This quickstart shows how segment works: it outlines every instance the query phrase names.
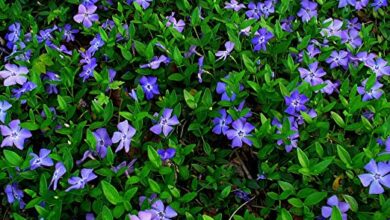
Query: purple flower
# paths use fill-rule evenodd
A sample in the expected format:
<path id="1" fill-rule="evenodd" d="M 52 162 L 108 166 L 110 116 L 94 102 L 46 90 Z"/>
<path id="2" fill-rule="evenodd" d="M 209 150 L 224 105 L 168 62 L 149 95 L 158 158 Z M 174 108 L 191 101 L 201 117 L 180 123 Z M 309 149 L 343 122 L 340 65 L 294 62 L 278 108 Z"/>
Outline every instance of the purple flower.
<path id="1" fill-rule="evenodd" d="M 230 2 L 225 2 L 225 7 L 223 8 L 228 9 L 233 9 L 235 11 L 239 11 L 244 8 L 246 8 L 244 4 L 240 3 L 235 0 L 230 0 Z"/>
<path id="2" fill-rule="evenodd" d="M 243 200 L 245 201 L 249 201 L 250 199 L 250 194 L 242 190 L 238 189 L 236 190 L 233 191 L 233 192 L 237 198 L 238 196 L 238 198 Z"/>
<path id="3" fill-rule="evenodd" d="M 20 202 L 19 203 L 20 208 L 22 209 L 25 207 L 25 203 L 22 200 L 22 199 L 24 196 L 24 195 L 23 191 L 19 189 L 18 185 L 15 183 L 10 184 L 12 185 L 8 184 L 5 189 L 5 193 L 7 197 L 8 202 L 11 204 L 15 202 L 16 201 Z"/>
<path id="4" fill-rule="evenodd" d="M 151 205 L 152 209 L 150 210 L 154 215 L 152 219 L 153 220 L 158 220 L 162 219 L 165 220 L 169 220 L 172 218 L 176 217 L 177 215 L 176 211 L 170 206 L 169 205 L 165 207 L 162 201 L 161 200 L 157 200 Z"/>
<path id="5" fill-rule="evenodd" d="M 318 68 L 318 64 L 319 64 L 316 60 L 316 62 L 309 64 L 309 68 L 308 70 L 303 68 L 298 68 L 298 70 L 300 73 L 301 78 L 305 80 L 306 82 L 310 83 L 310 85 L 314 86 L 322 83 L 323 81 L 321 77 L 325 75 L 326 75 L 326 73 L 323 69 L 322 67 Z"/>
<path id="6" fill-rule="evenodd" d="M 46 149 L 42 148 L 41 150 L 40 148 L 39 157 L 38 155 L 34 153 L 30 153 L 30 156 L 34 157 L 30 160 L 30 169 L 33 170 L 34 170 L 42 166 L 49 166 L 47 167 L 53 166 L 53 161 L 49 156 L 51 150 Z"/>
<path id="7" fill-rule="evenodd" d="M 324 36 L 329 37 L 333 36 L 340 37 L 341 31 L 341 27 L 343 26 L 343 22 L 342 21 L 338 19 L 329 18 L 322 22 L 323 24 L 327 24 L 329 25 L 327 27 L 322 29 L 321 31 L 321 35 Z M 328 24 L 329 22 L 331 24 Z"/>
<path id="8" fill-rule="evenodd" d="M 230 123 L 231 125 L 232 120 L 231 116 L 227 114 L 225 109 L 222 109 L 218 111 L 221 115 L 221 117 L 219 118 L 215 118 L 213 119 L 214 127 L 212 131 L 213 133 L 218 134 L 223 134 L 225 135 L 229 128 Z"/>
<path id="9" fill-rule="evenodd" d="M 258 51 L 261 50 L 265 51 L 266 49 L 266 45 L 269 40 L 273 38 L 273 34 L 266 29 L 267 28 L 261 28 L 256 32 L 254 37 L 251 42 L 254 47 L 254 51 Z"/>
<path id="10" fill-rule="evenodd" d="M 281 26 L 282 30 L 286 31 L 287 32 L 291 32 L 289 33 L 293 32 L 292 27 L 292 21 L 294 21 L 295 17 L 293 16 L 289 16 L 289 17 L 282 20 L 281 21 Z"/>
<path id="11" fill-rule="evenodd" d="M 387 0 L 374 0 L 374 2 L 370 5 L 375 8 L 374 9 L 376 12 L 379 8 L 383 7 L 387 7 L 388 5 Z"/>
<path id="12" fill-rule="evenodd" d="M 37 37 L 38 42 L 40 43 L 45 42 L 46 45 L 51 46 L 52 44 L 51 39 L 53 39 L 53 35 L 52 37 L 51 33 L 58 28 L 55 27 L 53 28 L 49 28 L 44 30 L 40 30 L 39 33 L 39 35 Z"/>
<path id="13" fill-rule="evenodd" d="M 152 220 L 152 219 L 154 213 L 147 211 L 139 211 L 137 216 L 135 215 L 129 215 L 130 220 Z"/>
<path id="14" fill-rule="evenodd" d="M 247 137 L 251 136 L 251 132 L 255 127 L 249 123 L 242 119 L 235 120 L 232 124 L 233 129 L 226 131 L 226 135 L 229 140 L 232 140 L 232 146 L 233 148 L 238 147 L 242 147 L 243 143 L 243 142 L 248 145 L 252 147 L 252 141 L 247 138 Z"/>
<path id="15" fill-rule="evenodd" d="M 14 120 L 9 123 L 9 127 L 4 125 L 0 125 L 1 132 L 4 138 L 2 142 L 1 147 L 7 146 L 11 146 L 15 145 L 18 149 L 23 150 L 24 144 L 25 139 L 30 138 L 32 135 L 30 131 L 26 129 L 20 127 L 20 120 Z"/>
<path id="16" fill-rule="evenodd" d="M 166 57 L 165 55 L 161 55 L 161 56 L 158 57 L 158 56 L 153 57 L 151 61 L 147 64 L 144 64 L 140 65 L 140 68 L 145 68 L 158 69 L 160 67 L 161 63 L 168 64 L 170 62 L 170 58 Z"/>
<path id="17" fill-rule="evenodd" d="M 128 162 L 124 161 L 117 166 L 112 168 L 112 170 L 114 173 L 118 173 L 120 169 L 125 168 L 123 167 L 127 167 L 125 171 L 126 176 L 128 176 L 132 173 L 134 172 L 134 164 L 137 160 L 138 159 L 135 159 L 131 160 L 128 164 L 126 163 Z"/>
<path id="18" fill-rule="evenodd" d="M 298 128 L 298 124 L 294 117 L 289 117 L 285 120 L 289 120 L 289 124 L 290 126 L 289 130 L 294 131 L 292 134 L 287 137 L 287 140 L 285 140 L 281 139 L 277 140 L 277 145 L 279 146 L 283 144 L 285 144 L 284 145 L 286 152 L 291 152 L 292 149 L 298 147 L 298 141 L 299 135 Z M 278 134 L 281 134 L 282 132 L 283 126 L 281 122 L 276 118 L 275 117 L 272 121 L 272 125 L 277 127 L 279 129 L 275 132 Z"/>
<path id="19" fill-rule="evenodd" d="M 140 5 L 140 7 L 141 5 L 144 10 L 148 8 L 150 6 L 150 2 L 152 2 L 152 0 L 135 0 L 132 2 L 136 2 Z"/>
<path id="20" fill-rule="evenodd" d="M 348 57 L 349 53 L 346 51 L 342 50 L 338 51 L 340 52 L 334 51 L 333 50 L 329 58 L 328 57 L 326 61 L 329 65 L 330 63 L 330 68 L 332 69 L 338 66 L 343 66 L 341 67 L 346 68 L 348 67 L 349 55 Z"/>
<path id="21" fill-rule="evenodd" d="M 354 5 L 356 10 L 360 10 L 364 8 L 368 5 L 369 0 L 356 0 L 355 4 Z"/>
<path id="22" fill-rule="evenodd" d="M 347 25 L 347 29 L 350 30 L 354 29 L 354 30 L 358 31 L 360 30 L 362 25 L 361 24 L 358 20 L 358 18 L 354 17 L 356 18 L 353 18 L 349 20 L 348 19 Z M 364 1 L 366 0 L 362 0 Z"/>
<path id="23" fill-rule="evenodd" d="M 225 49 L 227 50 L 223 51 L 218 51 L 215 55 L 216 57 L 220 57 L 217 60 L 217 61 L 221 59 L 225 60 L 230 54 L 233 49 L 234 49 L 234 45 L 235 45 L 233 42 L 229 41 L 225 43 Z"/>
<path id="24" fill-rule="evenodd" d="M 104 42 L 101 37 L 100 34 L 97 34 L 92 40 L 90 43 L 91 46 L 88 49 L 88 51 L 92 54 L 93 54 L 100 48 L 104 45 Z"/>
<path id="25" fill-rule="evenodd" d="M 390 188 L 390 175 L 387 174 L 390 172 L 390 165 L 387 163 L 382 162 L 376 163 L 375 160 L 371 159 L 369 163 L 364 167 L 369 173 L 363 174 L 362 174 L 358 176 L 364 187 L 366 187 L 370 186 L 369 190 L 369 194 L 382 194 L 384 191 L 382 185 L 388 187 L 386 188 Z"/>
<path id="26" fill-rule="evenodd" d="M 267 0 L 263 3 L 260 2 L 260 8 L 262 15 L 264 15 L 265 18 L 269 18 L 267 17 L 272 13 L 274 13 L 274 1 L 272 0 Z"/>
<path id="27" fill-rule="evenodd" d="M 175 156 L 176 152 L 177 151 L 173 148 L 169 148 L 165 150 L 163 149 L 158 149 L 157 152 L 159 155 L 161 159 L 161 160 L 165 161 L 171 159 Z"/>
<path id="28" fill-rule="evenodd" d="M 323 206 L 321 209 L 322 216 L 325 218 L 327 218 L 331 217 L 332 213 L 332 207 L 337 206 L 340 211 L 342 215 L 342 219 L 345 220 L 347 220 L 347 216 L 346 212 L 348 211 L 350 207 L 348 203 L 342 202 L 339 201 L 336 195 L 331 196 L 333 197 L 328 198 L 327 203 L 328 206 Z"/>
<path id="29" fill-rule="evenodd" d="M 304 119 L 302 115 L 303 114 L 297 114 L 295 115 L 296 119 L 297 120 L 295 120 L 298 125 L 300 125 L 304 123 Z M 313 118 L 317 117 L 317 112 L 313 109 L 309 109 L 311 110 L 304 112 L 307 114 L 309 114 L 307 115 L 311 117 L 309 118 Z"/>
<path id="30" fill-rule="evenodd" d="M 12 93 L 13 93 L 12 97 L 19 99 L 21 96 L 27 92 L 29 92 L 36 88 L 38 86 L 35 83 L 28 81 L 27 82 L 23 84 L 21 88 L 18 88 L 12 89 Z"/>
<path id="31" fill-rule="evenodd" d="M 81 189 L 85 187 L 86 183 L 87 183 L 93 180 L 98 177 L 93 173 L 93 169 L 89 169 L 83 168 L 85 169 L 81 169 L 81 178 L 79 177 L 71 177 L 68 181 L 68 183 L 72 185 L 73 186 L 71 186 L 65 190 L 67 192 L 74 189 Z"/>
<path id="32" fill-rule="evenodd" d="M 107 151 L 108 146 L 111 146 L 112 144 L 111 138 L 110 138 L 106 129 L 107 128 L 100 128 L 93 132 L 94 137 L 95 135 L 96 143 L 96 150 L 99 155 L 101 158 L 105 158 Z"/>
<path id="33" fill-rule="evenodd" d="M 380 88 L 384 85 L 382 84 L 377 81 L 374 84 L 371 88 L 366 88 L 366 84 L 368 79 L 367 79 L 362 82 L 362 86 L 359 86 L 357 89 L 358 93 L 363 96 L 362 100 L 365 101 L 367 101 L 373 99 L 378 99 L 382 96 L 383 92 Z"/>
<path id="34" fill-rule="evenodd" d="M 80 64 L 93 65 L 97 64 L 96 63 L 96 58 L 93 57 L 93 52 L 89 50 L 88 50 L 84 52 L 82 52 L 80 53 L 82 58 L 84 58 L 80 60 Z"/>
<path id="35" fill-rule="evenodd" d="M 297 16 L 301 18 L 303 22 L 307 22 L 311 20 L 312 17 L 317 17 L 317 3 L 309 1 L 310 0 L 305 0 L 301 1 L 301 9 L 298 11 Z"/>
<path id="36" fill-rule="evenodd" d="M 256 4 L 252 2 L 251 1 L 248 5 L 248 9 L 245 14 L 246 14 L 247 17 L 251 19 L 255 19 L 258 20 L 262 15 L 261 8 L 261 4 L 260 2 Z"/>
<path id="37" fill-rule="evenodd" d="M 5 39 L 9 41 L 10 42 L 14 43 L 18 41 L 21 33 L 21 26 L 19 22 L 16 22 L 12 24 L 8 27 L 9 32 L 6 34 Z"/>
<path id="38" fill-rule="evenodd" d="M 84 81 L 92 77 L 93 77 L 93 73 L 95 68 L 97 65 L 96 63 L 90 63 L 92 64 L 85 65 L 83 66 L 83 70 L 79 75 L 83 80 Z"/>
<path id="39" fill-rule="evenodd" d="M 355 57 L 351 59 L 356 60 L 362 62 L 367 66 L 368 66 L 368 61 L 371 60 L 370 63 L 374 63 L 376 62 L 372 61 L 377 57 L 376 54 L 372 53 L 369 53 L 365 51 L 364 51 L 357 53 Z"/>
<path id="40" fill-rule="evenodd" d="M 185 26 L 185 22 L 184 21 L 180 19 L 178 22 L 174 16 L 175 14 L 173 11 L 171 15 L 166 17 L 167 21 L 166 23 L 166 27 L 170 27 L 172 24 L 174 29 L 175 28 L 178 32 L 182 32 L 183 31 Z"/>
<path id="41" fill-rule="evenodd" d="M 174 115 L 171 117 L 173 110 L 174 109 L 167 108 L 163 110 L 163 113 L 158 123 L 150 128 L 151 129 L 149 130 L 158 135 L 162 133 L 165 135 L 163 136 L 168 136 L 169 134 L 173 129 L 172 125 L 173 126 L 179 124 L 179 123 L 178 119 L 176 115 Z"/>
<path id="42" fill-rule="evenodd" d="M 98 21 L 99 17 L 97 14 L 94 14 L 97 8 L 95 5 L 85 5 L 81 4 L 78 8 L 78 14 L 77 14 L 72 18 L 78 23 L 83 23 L 83 26 L 87 28 L 89 28 L 92 26 L 92 22 L 97 21 Z"/>
<path id="43" fill-rule="evenodd" d="M 0 101 L 0 120 L 3 124 L 5 121 L 6 116 L 7 114 L 7 110 L 11 108 L 12 106 L 9 102 L 5 101 Z"/>
<path id="44" fill-rule="evenodd" d="M 342 8 L 347 6 L 348 5 L 354 6 L 355 4 L 355 0 L 339 0 L 338 8 Z"/>
<path id="45" fill-rule="evenodd" d="M 46 73 L 43 77 L 44 80 L 48 80 L 49 81 L 46 87 L 46 90 L 48 94 L 58 94 L 58 90 L 56 84 L 50 83 L 50 81 L 59 81 L 59 77 L 56 73 L 52 72 L 48 71 L 50 72 L 46 72 Z"/>
<path id="46" fill-rule="evenodd" d="M 366 65 L 375 73 L 377 78 L 382 76 L 385 75 L 390 75 L 390 66 L 387 65 L 387 61 L 381 58 L 377 58 L 376 60 L 372 59 L 368 59 L 366 62 Z"/>
<path id="47" fill-rule="evenodd" d="M 138 101 L 138 99 L 137 94 L 135 89 L 131 89 L 131 91 L 132 92 L 128 93 L 131 98 L 136 101 Z"/>
<path id="48" fill-rule="evenodd" d="M 135 134 L 136 130 L 129 124 L 127 120 L 121 122 L 117 125 L 117 129 L 118 127 L 119 131 L 114 132 L 112 139 L 112 143 L 118 143 L 119 141 L 119 144 L 116 150 L 115 149 L 115 153 L 119 151 L 124 148 L 126 153 L 129 152 L 130 148 L 130 145 L 132 138 Z"/>
<path id="49" fill-rule="evenodd" d="M 77 29 L 72 29 L 71 25 L 70 24 L 66 24 L 63 29 L 63 34 L 62 39 L 65 39 L 67 43 L 68 42 L 73 41 L 75 40 L 75 36 L 72 34 L 75 34 L 79 32 L 79 30 Z"/>
<path id="50" fill-rule="evenodd" d="M 85 217 L 85 220 L 95 220 L 95 217 L 93 213 L 87 213 Z"/>
<path id="51" fill-rule="evenodd" d="M 52 177 L 49 187 L 53 184 L 53 190 L 56 190 L 57 188 L 58 180 L 66 173 L 66 169 L 62 162 L 57 162 L 55 166 L 55 170 Z"/>
<path id="52" fill-rule="evenodd" d="M 305 111 L 307 110 L 307 106 L 306 108 L 305 104 L 309 100 L 305 95 L 301 94 L 296 90 L 292 92 L 290 97 L 286 96 L 285 98 L 285 102 L 288 107 L 287 108 L 285 111 L 287 113 L 291 115 L 295 115 L 293 114 L 298 113 L 301 111 Z"/>
<path id="53" fill-rule="evenodd" d="M 324 83 L 326 83 L 326 86 L 323 88 L 321 90 L 322 93 L 326 93 L 326 94 L 330 95 L 335 91 L 337 92 L 338 91 L 337 88 L 340 84 L 338 81 L 334 83 L 329 80 L 325 80 Z"/>
<path id="54" fill-rule="evenodd" d="M 362 40 L 359 35 L 359 32 L 353 29 L 349 30 L 348 32 L 348 30 L 342 31 L 340 35 L 341 39 L 341 43 L 345 43 L 350 44 L 352 48 L 354 48 L 358 47 L 362 45 Z"/>
<path id="55" fill-rule="evenodd" d="M 199 83 L 202 83 L 203 79 L 202 81 L 202 75 L 204 71 L 203 66 L 204 56 L 201 56 L 198 60 L 198 73 L 197 75 Z"/>
<path id="56" fill-rule="evenodd" d="M 82 0 L 82 4 L 86 6 L 89 5 L 93 5 L 99 1 L 97 0 Z"/>
<path id="57" fill-rule="evenodd" d="M 245 36 L 249 36 L 250 35 L 251 27 L 252 26 L 249 26 L 245 28 L 240 30 L 239 35 L 241 35 L 241 34 Z"/>
<path id="58" fill-rule="evenodd" d="M 4 86 L 9 86 L 17 84 L 22 85 L 27 81 L 26 74 L 29 72 L 27 68 L 22 66 L 20 66 L 13 64 L 8 64 L 10 63 L 4 65 L 6 70 L 0 71 L 0 78 L 4 79 Z"/>
<path id="59" fill-rule="evenodd" d="M 197 53 L 196 48 L 198 47 L 194 45 L 191 45 L 188 51 L 189 52 L 184 53 L 184 57 L 187 58 L 188 58 Z"/>
<path id="60" fill-rule="evenodd" d="M 157 77 L 151 77 L 153 76 L 147 77 L 148 76 L 143 76 L 142 78 L 141 76 L 140 83 L 141 85 L 147 100 L 151 100 L 154 96 L 155 95 L 159 95 L 159 88 L 157 82 Z"/>

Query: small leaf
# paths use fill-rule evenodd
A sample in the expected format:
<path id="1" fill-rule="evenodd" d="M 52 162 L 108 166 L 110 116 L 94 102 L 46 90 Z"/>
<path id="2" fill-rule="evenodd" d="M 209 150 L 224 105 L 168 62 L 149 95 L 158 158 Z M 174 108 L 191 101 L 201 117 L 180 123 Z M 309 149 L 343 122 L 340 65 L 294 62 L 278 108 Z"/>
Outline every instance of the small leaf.
<path id="1" fill-rule="evenodd" d="M 16 153 L 12 151 L 7 150 L 3 150 L 3 151 L 5 158 L 9 164 L 13 165 L 14 166 L 20 166 L 23 161 L 23 159 Z"/>
<path id="2" fill-rule="evenodd" d="M 157 152 L 152 146 L 148 146 L 148 157 L 149 159 L 152 163 L 153 164 L 158 168 L 161 167 L 162 161 L 161 163 L 161 159 Z"/>
<path id="3" fill-rule="evenodd" d="M 118 204 L 118 203 L 122 202 L 122 199 L 115 187 L 113 186 L 109 183 L 103 180 L 102 182 L 101 180 L 102 189 L 104 194 L 108 201 L 114 205 Z"/>
<path id="4" fill-rule="evenodd" d="M 222 190 L 221 194 L 221 198 L 226 198 L 230 193 L 231 189 L 231 185 L 230 185 L 226 187 Z"/>
<path id="5" fill-rule="evenodd" d="M 313 193 L 308 196 L 307 197 L 304 201 L 304 204 L 307 206 L 311 206 L 319 203 L 327 196 L 327 192 L 315 192 Z"/>
<path id="6" fill-rule="evenodd" d="M 310 162 L 306 154 L 299 148 L 297 148 L 298 159 L 300 164 L 301 164 L 302 167 L 307 168 L 309 167 L 310 163 Z"/>
<path id="7" fill-rule="evenodd" d="M 158 183 L 152 179 L 148 178 L 150 179 L 148 179 L 149 185 L 152 191 L 156 193 L 160 193 L 161 191 L 161 189 Z"/>
<path id="8" fill-rule="evenodd" d="M 332 209 L 331 220 L 342 220 L 342 215 L 338 207 L 337 206 L 333 206 Z"/>

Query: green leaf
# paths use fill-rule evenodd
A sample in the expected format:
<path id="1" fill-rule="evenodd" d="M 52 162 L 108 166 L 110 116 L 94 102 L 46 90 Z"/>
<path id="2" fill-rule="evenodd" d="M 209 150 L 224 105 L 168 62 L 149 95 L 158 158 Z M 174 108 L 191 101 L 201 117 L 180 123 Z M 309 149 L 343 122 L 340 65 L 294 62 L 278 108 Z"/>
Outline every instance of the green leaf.
<path id="1" fill-rule="evenodd" d="M 319 174 L 326 170 L 327 167 L 332 163 L 333 159 L 333 157 L 330 157 L 311 167 L 310 170 L 311 170 L 313 174 Z"/>
<path id="2" fill-rule="evenodd" d="M 300 199 L 296 198 L 290 198 L 292 199 L 288 199 L 288 202 L 295 207 L 299 208 L 303 207 L 303 203 Z"/>
<path id="3" fill-rule="evenodd" d="M 181 202 L 186 203 L 192 201 L 197 195 L 197 193 L 195 192 L 191 192 L 187 193 L 182 197 L 179 199 Z"/>
<path id="4" fill-rule="evenodd" d="M 107 42 L 109 38 L 107 34 L 103 28 L 101 27 L 99 27 L 99 33 L 101 37 L 104 42 Z"/>
<path id="5" fill-rule="evenodd" d="M 154 163 L 154 166 L 158 168 L 161 167 L 162 161 L 161 163 L 161 158 L 159 156 L 157 152 L 153 147 L 149 145 L 148 148 L 148 157 L 150 161 L 151 161 L 153 165 Z"/>
<path id="6" fill-rule="evenodd" d="M 113 217 L 111 211 L 107 206 L 103 206 L 102 213 L 101 212 L 102 218 L 104 220 L 113 220 Z"/>
<path id="7" fill-rule="evenodd" d="M 114 205 L 118 204 L 118 203 L 122 202 L 122 199 L 115 187 L 113 186 L 109 183 L 103 180 L 102 182 L 101 180 L 101 184 L 103 192 L 108 201 Z"/>
<path id="8" fill-rule="evenodd" d="M 230 185 L 226 187 L 222 190 L 221 194 L 221 198 L 226 198 L 230 193 L 231 189 L 231 185 Z"/>
<path id="9" fill-rule="evenodd" d="M 46 179 L 45 175 L 41 175 L 40 179 L 39 188 L 40 195 L 42 195 L 42 196 L 47 193 L 48 189 L 47 183 L 47 179 Z"/>
<path id="10" fill-rule="evenodd" d="M 183 57 L 180 51 L 176 46 L 173 52 L 173 58 L 177 65 L 181 65 L 183 60 Z"/>
<path id="11" fill-rule="evenodd" d="M 156 193 L 160 193 L 161 191 L 161 189 L 158 183 L 152 179 L 148 178 L 150 179 L 148 179 L 149 185 L 152 191 Z"/>
<path id="12" fill-rule="evenodd" d="M 61 95 L 57 95 L 57 99 L 59 106 L 60 110 L 66 110 L 67 108 L 67 104 L 66 102 Z"/>
<path id="13" fill-rule="evenodd" d="M 242 54 L 242 58 L 245 66 L 247 68 L 250 73 L 256 73 L 256 70 L 254 62 L 250 59 L 244 54 Z"/>
<path id="14" fill-rule="evenodd" d="M 345 127 L 345 123 L 342 117 L 338 114 L 332 111 L 331 114 L 332 119 L 336 122 L 336 124 L 343 128 Z"/>
<path id="15" fill-rule="evenodd" d="M 327 193 L 327 192 L 315 192 L 313 193 L 308 196 L 307 197 L 304 201 L 304 203 L 306 206 L 310 206 L 320 203 L 325 197 L 326 199 Z"/>
<path id="16" fill-rule="evenodd" d="M 345 200 L 350 206 L 351 211 L 356 212 L 358 211 L 358 204 L 356 200 L 352 196 L 344 194 L 343 197 Z"/>
<path id="17" fill-rule="evenodd" d="M 215 220 L 213 218 L 207 215 L 202 215 L 202 219 L 205 220 Z"/>
<path id="18" fill-rule="evenodd" d="M 310 163 L 310 162 L 306 154 L 299 148 L 297 148 L 298 159 L 300 164 L 301 164 L 302 167 L 307 168 L 309 167 Z"/>
<path id="19" fill-rule="evenodd" d="M 180 81 L 184 80 L 185 76 L 182 74 L 178 73 L 174 73 L 174 74 L 169 75 L 168 79 L 172 81 Z"/>
<path id="20" fill-rule="evenodd" d="M 293 219 L 291 215 L 286 209 L 282 208 L 281 210 L 281 214 L 282 220 L 291 220 Z"/>
<path id="21" fill-rule="evenodd" d="M 191 109 L 195 109 L 197 106 L 197 104 L 195 100 L 194 96 L 190 95 L 192 94 L 190 93 L 186 90 L 184 88 L 183 93 L 184 91 L 184 97 L 185 101 L 187 104 Z"/>
<path id="22" fill-rule="evenodd" d="M 341 146 L 342 145 L 337 145 L 337 153 L 340 159 L 348 166 L 352 165 L 351 164 L 351 158 L 348 152 L 348 151 L 344 150 L 346 149 Z"/>
<path id="23" fill-rule="evenodd" d="M 9 164 L 14 165 L 12 166 L 17 166 L 17 167 L 21 165 L 23 161 L 23 159 L 16 153 L 12 151 L 7 150 L 3 150 L 3 151 L 5 158 Z"/>
<path id="24" fill-rule="evenodd" d="M 341 212 L 337 206 L 333 206 L 332 209 L 331 220 L 342 220 L 342 216 Z"/>

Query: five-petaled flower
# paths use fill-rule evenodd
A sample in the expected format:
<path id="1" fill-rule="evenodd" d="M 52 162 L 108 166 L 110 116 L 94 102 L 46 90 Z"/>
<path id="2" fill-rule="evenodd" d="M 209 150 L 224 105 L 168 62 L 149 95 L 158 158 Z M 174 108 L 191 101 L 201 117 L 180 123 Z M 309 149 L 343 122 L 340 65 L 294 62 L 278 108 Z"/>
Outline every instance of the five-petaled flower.
<path id="1" fill-rule="evenodd" d="M 252 146 L 252 141 L 247 137 L 251 136 L 251 132 L 255 127 L 251 124 L 243 119 L 239 119 L 235 121 L 232 124 L 233 129 L 226 131 L 226 135 L 228 139 L 232 140 L 232 146 L 233 148 L 238 147 L 242 147 L 243 143 L 248 144 L 246 145 Z"/>
<path id="2" fill-rule="evenodd" d="M 369 194 L 382 194 L 384 191 L 382 185 L 388 187 L 386 188 L 390 188 L 390 163 L 380 162 L 377 164 L 375 160 L 371 159 L 369 163 L 364 167 L 369 173 L 358 175 L 359 178 L 364 187 L 366 187 L 370 186 L 369 190 Z"/>
<path id="3" fill-rule="evenodd" d="M 289 97 L 287 95 L 285 98 L 285 102 L 288 107 L 287 108 L 285 111 L 287 113 L 291 115 L 295 115 L 295 113 L 299 113 L 301 111 L 306 111 L 307 109 L 306 105 L 304 104 L 310 100 L 303 94 L 301 94 L 296 90 L 294 91 L 293 91 Z"/>
<path id="4" fill-rule="evenodd" d="M 73 186 L 71 186 L 65 190 L 67 192 L 74 189 L 80 189 L 84 188 L 87 183 L 97 178 L 97 176 L 93 173 L 93 169 L 87 169 L 85 168 L 81 170 L 81 178 L 79 177 L 71 177 L 68 181 L 68 183 L 72 185 Z"/>
<path id="5" fill-rule="evenodd" d="M 368 101 L 372 99 L 378 99 L 382 96 L 383 92 L 380 88 L 383 87 L 383 84 L 382 84 L 377 81 L 375 81 L 371 88 L 367 88 L 366 84 L 367 84 L 368 79 L 367 79 L 362 82 L 362 86 L 357 87 L 357 90 L 360 95 L 363 95 L 362 101 Z"/>
<path id="6" fill-rule="evenodd" d="M 0 125 L 1 132 L 4 138 L 2 142 L 1 147 L 7 146 L 11 146 L 15 145 L 18 149 L 23 150 L 24 144 L 25 139 L 30 138 L 32 135 L 30 131 L 26 129 L 20 127 L 20 120 L 14 120 L 9 123 L 9 127 L 4 125 Z"/>
<path id="7" fill-rule="evenodd" d="M 95 135 L 96 143 L 96 150 L 99 155 L 101 158 L 105 158 L 107 151 L 108 146 L 111 146 L 112 144 L 111 138 L 109 136 L 106 128 L 100 128 L 93 132 L 94 137 Z"/>
<path id="8" fill-rule="evenodd" d="M 273 38 L 274 35 L 265 28 L 261 28 L 256 32 L 254 37 L 251 42 L 254 47 L 254 51 L 258 51 L 261 50 L 265 51 L 266 49 L 266 45 L 269 40 Z"/>
<path id="9" fill-rule="evenodd" d="M 309 69 L 302 68 L 298 68 L 298 70 L 300 73 L 301 78 L 313 86 L 323 83 L 322 76 L 326 75 L 326 72 L 320 67 L 318 67 L 319 62 L 316 62 L 309 64 Z"/>
<path id="10" fill-rule="evenodd" d="M 39 152 L 39 157 L 38 155 L 34 153 L 30 153 L 30 154 L 33 158 L 30 161 L 30 169 L 33 170 L 34 170 L 42 166 L 46 166 L 48 167 L 53 166 L 53 161 L 49 156 L 51 150 L 46 149 L 42 148 Z"/>
<path id="11" fill-rule="evenodd" d="M 225 43 L 225 49 L 227 50 L 223 51 L 218 51 L 215 55 L 216 57 L 220 57 L 217 60 L 217 61 L 221 59 L 225 60 L 230 54 L 233 49 L 234 49 L 234 45 L 235 45 L 233 42 L 229 41 Z"/>
<path id="12" fill-rule="evenodd" d="M 334 206 L 338 208 L 340 210 L 342 217 L 343 220 L 347 220 L 347 216 L 346 212 L 348 211 L 350 207 L 348 203 L 344 202 L 340 202 L 336 195 L 331 196 L 333 197 L 328 198 L 327 203 L 328 206 L 323 206 L 321 210 L 321 213 L 324 218 L 328 218 L 331 217 L 333 209 L 332 211 L 332 209 Z"/>
<path id="13" fill-rule="evenodd" d="M 176 153 L 176 150 L 173 148 L 169 148 L 165 150 L 163 149 L 158 149 L 157 152 L 159 155 L 161 159 L 161 160 L 165 161 L 170 159 L 174 157 Z"/>
<path id="14" fill-rule="evenodd" d="M 18 186 L 16 183 L 12 183 L 12 184 L 7 185 L 5 189 L 5 193 L 7 197 L 8 202 L 11 204 L 15 202 L 15 201 L 19 202 L 20 209 L 25 207 L 25 202 L 21 199 L 24 197 L 24 193 L 23 192 Z"/>
<path id="15" fill-rule="evenodd" d="M 168 136 L 169 134 L 173 129 L 172 125 L 173 126 L 179 124 L 179 122 L 177 116 L 175 115 L 172 116 L 173 109 L 167 108 L 163 110 L 163 113 L 158 123 L 150 128 L 151 129 L 149 130 L 158 135 L 162 133 L 165 135 L 163 136 Z"/>
<path id="16" fill-rule="evenodd" d="M 90 4 L 86 5 L 80 4 L 78 8 L 78 14 L 77 14 L 72 18 L 78 23 L 83 23 L 84 27 L 89 28 L 91 27 L 93 22 L 96 21 L 98 21 L 99 17 L 95 12 L 97 10 L 97 6 Z"/>
<path id="17" fill-rule="evenodd" d="M 5 121 L 6 116 L 7 114 L 7 110 L 11 108 L 12 106 L 9 102 L 5 101 L 0 101 L 0 121 L 4 123 Z"/>
<path id="18" fill-rule="evenodd" d="M 0 78 L 4 79 L 4 86 L 9 86 L 17 84 L 22 85 L 27 81 L 27 79 L 26 74 L 29 72 L 27 68 L 22 66 L 18 66 L 14 64 L 9 64 L 9 63 L 4 65 L 6 70 L 0 71 Z"/>
<path id="19" fill-rule="evenodd" d="M 63 163 L 61 162 L 57 162 L 55 166 L 55 170 L 52 177 L 49 187 L 52 185 L 53 185 L 53 190 L 56 190 L 57 188 L 58 180 L 66 173 L 66 169 Z"/>
<path id="20" fill-rule="evenodd" d="M 226 134 L 226 130 L 227 132 L 232 121 L 232 117 L 229 115 L 227 113 L 225 109 L 220 109 L 219 112 L 221 116 L 213 119 L 214 127 L 212 131 L 213 133 L 218 134 Z"/>
<path id="21" fill-rule="evenodd" d="M 125 150 L 125 152 L 129 152 L 130 148 L 130 145 L 132 138 L 135 134 L 136 130 L 131 126 L 127 120 L 124 121 L 119 123 L 118 122 L 117 129 L 118 127 L 119 131 L 114 132 L 112 139 L 112 143 L 118 143 L 119 141 L 119 144 L 115 151 L 116 153 L 124 148 Z"/>
<path id="22" fill-rule="evenodd" d="M 157 77 L 149 76 L 143 76 L 142 78 L 141 76 L 140 83 L 141 85 L 147 100 L 151 100 L 154 96 L 155 95 L 159 95 L 159 88 L 157 82 Z"/>

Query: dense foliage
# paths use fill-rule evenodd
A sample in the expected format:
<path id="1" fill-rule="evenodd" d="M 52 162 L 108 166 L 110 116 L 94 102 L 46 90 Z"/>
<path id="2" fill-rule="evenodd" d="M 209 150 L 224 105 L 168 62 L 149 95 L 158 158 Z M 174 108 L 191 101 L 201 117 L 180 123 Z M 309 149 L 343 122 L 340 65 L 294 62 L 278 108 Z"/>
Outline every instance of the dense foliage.
<path id="1" fill-rule="evenodd" d="M 390 218 L 390 133 L 389 74 L 390 11 L 387 0 L 281 0 L 247 1 L 225 0 L 137 0 L 117 1 L 113 0 L 13 1 L 0 0 L 0 144 L 0 216 L 4 219 L 203 219 L 278 219 L 282 220 L 303 219 L 369 219 L 384 220 Z"/>

